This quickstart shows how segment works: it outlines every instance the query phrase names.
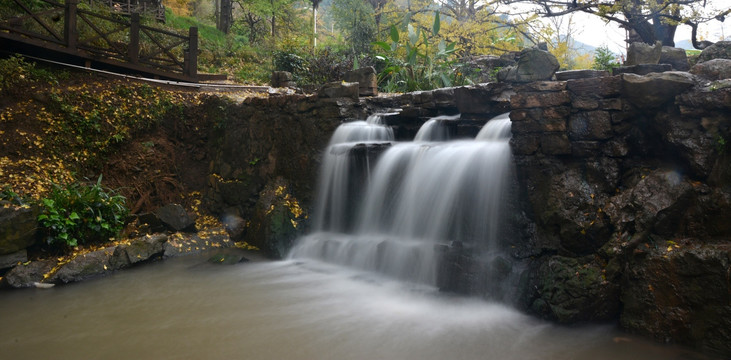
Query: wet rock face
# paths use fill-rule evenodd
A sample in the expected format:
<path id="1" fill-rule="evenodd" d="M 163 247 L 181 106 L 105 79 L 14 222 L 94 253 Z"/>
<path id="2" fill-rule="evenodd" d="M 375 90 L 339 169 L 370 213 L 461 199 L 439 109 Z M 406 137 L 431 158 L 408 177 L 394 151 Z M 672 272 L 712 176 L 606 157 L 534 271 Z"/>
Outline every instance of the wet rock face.
<path id="1" fill-rule="evenodd" d="M 621 318 L 624 328 L 665 341 L 692 345 L 726 357 L 731 354 L 727 320 L 729 316 L 728 249 L 731 236 L 731 157 L 726 139 L 731 138 L 731 88 L 718 81 L 699 80 L 689 73 L 667 72 L 642 76 L 631 74 L 610 77 L 575 79 L 560 82 L 527 84 L 513 87 L 517 94 L 511 97 L 512 147 L 516 165 L 520 202 L 530 232 L 521 233 L 514 247 L 531 258 L 526 266 L 520 307 L 539 316 L 565 323 Z M 698 334 L 714 332 L 713 336 L 704 338 Z"/>
<path id="2" fill-rule="evenodd" d="M 609 239 L 612 229 L 602 210 L 601 195 L 598 188 L 593 187 L 586 179 L 585 175 L 588 168 L 573 168 L 551 177 L 548 181 L 550 186 L 546 189 L 547 193 L 545 207 L 537 208 L 539 221 L 543 228 L 558 229 L 559 249 L 567 253 L 581 255 L 590 253 L 598 249 Z M 613 173 L 616 179 L 616 169 L 603 169 Z"/>
<path id="3" fill-rule="evenodd" d="M 608 278 L 605 266 L 589 258 L 572 258 L 560 256 L 553 256 L 541 260 L 530 286 L 535 292 L 528 297 L 528 310 L 560 323 L 572 323 L 592 321 L 605 321 L 614 319 L 618 316 L 620 308 L 620 287 L 616 279 Z"/>
<path id="4" fill-rule="evenodd" d="M 305 226 L 303 222 L 307 217 L 300 206 L 297 199 L 291 195 L 288 183 L 282 178 L 277 178 L 265 187 L 260 194 L 253 216 L 246 230 L 245 241 L 249 244 L 255 246 L 264 252 L 269 258 L 281 259 L 285 257 L 297 237 L 301 235 Z"/>
<path id="5" fill-rule="evenodd" d="M 7 203 L 0 202 L 0 255 L 15 253 L 28 247 L 35 243 L 36 239 L 37 217 L 39 213 L 38 208 L 26 208 L 13 206 Z M 8 204 L 7 208 L 4 204 Z"/>
<path id="6" fill-rule="evenodd" d="M 608 200 L 604 210 L 620 233 L 628 231 L 632 233 L 637 233 L 645 231 L 656 231 L 666 233 L 671 233 L 678 221 L 682 211 L 686 208 L 688 199 L 692 196 L 692 185 L 678 173 L 671 170 L 658 170 L 645 176 L 633 187 Z"/>
<path id="7" fill-rule="evenodd" d="M 720 355 L 731 355 L 731 292 L 729 292 L 728 275 L 731 256 L 731 247 L 728 243 L 713 245 L 679 244 L 680 249 L 675 244 L 661 243 L 657 249 L 651 248 L 633 257 L 629 264 L 623 281 L 622 302 L 624 306 L 620 320 L 623 327 L 633 332 L 648 336 L 662 342 L 680 342 Z"/>
<path id="8" fill-rule="evenodd" d="M 209 166 L 208 186 L 203 195 L 203 206 L 219 214 L 226 224 L 234 241 L 242 240 L 247 230 L 245 224 L 253 218 L 257 202 L 261 192 L 268 183 L 279 176 L 286 179 L 289 185 L 288 191 L 308 208 L 313 200 L 320 159 L 330 137 L 340 122 L 348 118 L 365 118 L 357 114 L 360 104 L 348 99 L 319 98 L 315 96 L 289 95 L 264 98 L 249 98 L 238 104 L 222 102 L 210 105 L 231 107 L 230 115 L 219 129 L 215 129 L 210 141 L 211 162 Z"/>

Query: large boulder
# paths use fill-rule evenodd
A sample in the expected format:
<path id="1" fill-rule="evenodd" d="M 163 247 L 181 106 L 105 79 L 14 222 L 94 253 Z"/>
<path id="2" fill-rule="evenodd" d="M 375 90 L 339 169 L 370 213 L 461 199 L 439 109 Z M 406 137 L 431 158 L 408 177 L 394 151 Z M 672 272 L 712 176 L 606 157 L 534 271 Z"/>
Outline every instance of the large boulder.
<path id="1" fill-rule="evenodd" d="M 110 261 L 114 255 L 115 247 L 109 247 L 100 250 L 76 256 L 67 263 L 61 266 L 49 280 L 49 282 L 56 283 L 68 283 L 81 281 L 104 275 L 112 271 L 113 267 Z"/>
<path id="2" fill-rule="evenodd" d="M 111 260 L 112 266 L 116 269 L 121 268 L 151 259 L 152 258 L 163 253 L 163 244 L 167 241 L 168 236 L 164 234 L 152 234 L 133 239 L 127 244 L 118 245 L 114 252 L 115 259 Z"/>
<path id="3" fill-rule="evenodd" d="M 692 87 L 696 83 L 693 75 L 683 72 L 666 72 L 664 73 L 653 73 L 643 76 L 632 74 L 622 74 L 623 92 L 624 96 L 633 104 L 640 108 L 654 108 L 673 100 L 675 96 L 683 92 Z"/>
<path id="4" fill-rule="evenodd" d="M 179 204 L 169 204 L 157 209 L 156 209 L 154 213 L 160 220 L 164 224 L 174 231 L 194 230 L 195 224 L 195 217 L 190 214 Z"/>
<path id="5" fill-rule="evenodd" d="M 715 59 L 731 59 L 731 41 L 719 41 L 703 50 L 698 59 L 697 63 L 701 63 Z"/>
<path id="6" fill-rule="evenodd" d="M 0 202 L 0 255 L 15 253 L 28 247 L 34 244 L 36 240 L 37 218 L 39 211 L 38 207 L 16 206 L 6 202 Z"/>
<path id="7" fill-rule="evenodd" d="M 519 59 L 516 66 L 515 75 L 516 82 L 531 82 L 536 81 L 551 80 L 553 76 L 560 67 L 559 63 L 555 56 L 548 52 L 537 48 L 529 48 L 520 52 Z"/>
<path id="8" fill-rule="evenodd" d="M 635 186 L 611 198 L 604 207 L 604 212 L 610 217 L 611 222 L 619 233 L 625 232 L 636 233 L 654 231 L 671 231 L 680 216 L 678 212 L 682 211 L 687 204 L 687 200 L 692 196 L 693 187 L 687 180 L 683 179 L 679 173 L 671 170 L 658 170 L 643 176 Z"/>
<path id="9" fill-rule="evenodd" d="M 719 59 L 714 59 L 697 64 L 690 70 L 690 73 L 709 80 L 722 80 L 731 78 L 731 59 L 727 59 L 717 58 Z"/>
<path id="10" fill-rule="evenodd" d="M 628 66 L 644 64 L 658 64 L 662 55 L 662 44 L 659 40 L 655 45 L 650 45 L 640 42 L 634 42 L 630 44 L 627 53 L 627 58 L 625 64 Z"/>
<path id="11" fill-rule="evenodd" d="M 681 71 L 688 71 L 690 67 L 685 49 L 667 46 L 663 46 L 661 56 L 659 60 L 659 64 L 670 64 L 674 70 Z"/>

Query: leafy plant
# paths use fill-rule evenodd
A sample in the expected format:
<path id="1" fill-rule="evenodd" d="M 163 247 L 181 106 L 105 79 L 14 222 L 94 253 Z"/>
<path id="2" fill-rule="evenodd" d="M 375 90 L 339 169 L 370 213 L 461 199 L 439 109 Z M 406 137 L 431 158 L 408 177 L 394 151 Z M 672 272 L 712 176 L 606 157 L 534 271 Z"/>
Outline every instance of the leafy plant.
<path id="1" fill-rule="evenodd" d="M 402 46 L 401 42 L 401 34 L 395 26 L 391 26 L 389 35 L 392 43 L 380 42 L 372 43 L 384 52 L 375 57 L 382 63 L 379 77 L 379 84 L 385 92 L 403 92 L 419 90 L 427 90 L 442 87 L 447 87 L 469 83 L 468 77 L 460 70 L 462 66 L 452 59 L 456 43 L 447 43 L 440 39 L 435 48 L 433 43 L 436 39 L 441 27 L 439 13 L 435 12 L 433 23 L 430 36 L 428 31 L 423 31 L 409 23 L 407 27 L 407 36 Z"/>
<path id="2" fill-rule="evenodd" d="M 293 51 L 282 50 L 280 51 L 276 51 L 273 56 L 274 68 L 277 71 L 286 71 L 296 75 L 302 74 L 308 72 L 307 63 L 304 58 Z"/>
<path id="3" fill-rule="evenodd" d="M 88 185 L 73 183 L 62 186 L 55 184 L 48 198 L 41 199 L 42 213 L 37 217 L 47 235 L 47 245 L 54 247 L 72 247 L 82 244 L 88 244 L 104 242 L 117 235 L 123 227 L 125 218 L 129 211 L 126 205 L 126 199 L 112 190 L 105 188 L 101 185 L 102 177 L 101 175 L 95 183 Z"/>
<path id="4" fill-rule="evenodd" d="M 727 144 L 726 140 L 723 136 L 719 135 L 718 134 L 716 141 L 716 149 L 719 154 L 724 154 L 726 149 Z"/>

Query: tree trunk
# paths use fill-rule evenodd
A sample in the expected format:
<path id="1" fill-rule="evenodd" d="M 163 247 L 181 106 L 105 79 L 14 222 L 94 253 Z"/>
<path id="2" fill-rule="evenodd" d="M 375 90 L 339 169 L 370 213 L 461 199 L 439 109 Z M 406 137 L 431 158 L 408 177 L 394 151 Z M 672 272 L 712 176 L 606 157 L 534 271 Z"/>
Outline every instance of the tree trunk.
<path id="1" fill-rule="evenodd" d="M 276 37 L 276 17 L 275 12 L 276 14 L 274 0 L 270 0 L 270 2 L 272 6 L 272 10 L 271 27 L 271 32 L 272 40 L 274 41 Z"/>
<path id="2" fill-rule="evenodd" d="M 233 18 L 232 13 L 232 0 L 218 0 L 217 3 L 218 6 L 216 10 L 217 18 L 217 29 L 224 33 L 228 33 L 231 27 Z"/>

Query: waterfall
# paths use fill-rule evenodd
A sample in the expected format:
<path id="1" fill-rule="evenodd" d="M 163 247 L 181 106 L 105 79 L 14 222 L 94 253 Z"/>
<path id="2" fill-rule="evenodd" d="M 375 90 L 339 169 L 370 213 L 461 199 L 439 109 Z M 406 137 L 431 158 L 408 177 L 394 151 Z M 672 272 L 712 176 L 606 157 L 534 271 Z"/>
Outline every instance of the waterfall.
<path id="1" fill-rule="evenodd" d="M 348 230 L 353 222 L 356 206 L 364 191 L 365 185 L 369 176 L 371 148 L 378 148 L 394 140 L 393 129 L 383 124 L 383 114 L 370 115 L 366 121 L 356 121 L 344 123 L 338 127 L 331 138 L 323 158 L 317 194 L 318 194 L 315 216 L 315 229 L 319 231 L 327 230 L 341 232 Z"/>
<path id="2" fill-rule="evenodd" d="M 364 121 L 355 121 L 344 123 L 337 128 L 330 140 L 329 146 L 345 143 L 380 141 L 392 141 L 394 138 L 393 129 L 383 124 L 383 116 L 388 114 L 375 114 L 370 116 Z"/>
<path id="3" fill-rule="evenodd" d="M 289 256 L 296 258 L 305 257 L 386 274 L 401 279 L 432 285 L 436 283 L 437 255 L 434 245 L 458 243 L 489 251 L 496 249 L 497 238 L 503 223 L 502 212 L 511 165 L 510 139 L 510 120 L 504 115 L 489 121 L 474 140 L 434 141 L 438 139 L 445 140 L 445 132 L 438 129 L 443 121 L 457 121 L 456 117 L 431 119 L 419 130 L 418 141 L 383 145 L 383 141 L 393 139 L 360 137 L 358 142 L 343 143 L 341 139 L 351 139 L 351 135 L 342 135 L 338 129 L 326 153 L 321 180 L 315 232 L 299 240 Z M 358 125 L 344 124 L 350 133 L 352 127 L 372 127 L 385 125 L 366 121 Z M 358 136 L 388 132 L 384 129 L 361 131 Z"/>
<path id="4" fill-rule="evenodd" d="M 449 130 L 446 125 L 447 122 L 453 122 L 459 119 L 459 114 L 454 116 L 441 116 L 430 119 L 423 124 L 415 136 L 414 142 L 441 141 L 446 141 L 450 139 Z"/>

